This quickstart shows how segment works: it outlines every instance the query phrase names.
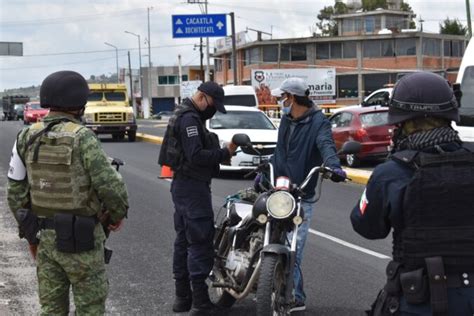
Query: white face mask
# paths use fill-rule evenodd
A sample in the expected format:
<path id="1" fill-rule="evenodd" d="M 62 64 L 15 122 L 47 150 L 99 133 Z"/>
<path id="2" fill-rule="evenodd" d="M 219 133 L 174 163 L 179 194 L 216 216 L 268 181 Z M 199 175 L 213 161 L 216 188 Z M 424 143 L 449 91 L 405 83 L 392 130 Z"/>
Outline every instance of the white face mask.
<path id="1" fill-rule="evenodd" d="M 291 111 L 292 106 L 292 102 L 289 106 L 285 106 L 284 104 L 288 98 L 287 98 L 277 101 L 278 105 L 281 106 L 281 112 L 286 115 L 289 115 Z"/>

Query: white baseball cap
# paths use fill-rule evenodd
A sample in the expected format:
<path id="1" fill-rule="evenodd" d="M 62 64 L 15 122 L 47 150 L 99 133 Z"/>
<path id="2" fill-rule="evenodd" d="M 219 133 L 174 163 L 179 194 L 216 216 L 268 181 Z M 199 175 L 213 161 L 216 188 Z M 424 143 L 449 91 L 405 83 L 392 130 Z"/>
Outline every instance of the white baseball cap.
<path id="1" fill-rule="evenodd" d="M 295 77 L 291 77 L 283 81 L 279 88 L 273 89 L 271 92 L 272 95 L 276 97 L 281 97 L 283 93 L 288 93 L 293 95 L 300 96 L 302 97 L 307 96 L 306 91 L 308 90 L 308 86 L 306 82 L 303 79 Z"/>

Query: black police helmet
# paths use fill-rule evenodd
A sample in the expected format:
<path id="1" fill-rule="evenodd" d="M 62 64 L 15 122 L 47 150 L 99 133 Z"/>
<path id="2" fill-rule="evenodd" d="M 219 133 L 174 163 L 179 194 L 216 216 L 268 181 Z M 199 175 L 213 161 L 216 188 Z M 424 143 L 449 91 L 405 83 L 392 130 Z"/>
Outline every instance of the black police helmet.
<path id="1" fill-rule="evenodd" d="M 40 90 L 40 104 L 42 108 L 54 108 L 68 110 L 79 110 L 83 108 L 87 102 L 87 99 L 90 92 L 86 81 L 83 76 L 78 73 L 71 71 L 61 71 L 50 74 L 43 80 Z"/>
<path id="2" fill-rule="evenodd" d="M 403 77 L 396 83 L 389 103 L 388 124 L 397 124 L 409 120 L 426 117 L 435 117 L 455 121 L 459 121 L 458 105 L 452 89 L 444 78 L 436 74 L 428 72 L 417 72 Z"/>

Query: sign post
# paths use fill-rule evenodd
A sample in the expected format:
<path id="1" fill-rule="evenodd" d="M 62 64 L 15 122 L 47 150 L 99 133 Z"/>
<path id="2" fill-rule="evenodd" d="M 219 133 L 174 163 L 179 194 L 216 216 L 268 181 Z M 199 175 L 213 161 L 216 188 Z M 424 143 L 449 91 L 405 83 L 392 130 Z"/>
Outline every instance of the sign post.
<path id="1" fill-rule="evenodd" d="M 185 38 L 208 37 L 223 37 L 227 36 L 227 31 L 226 14 L 200 14 L 196 15 L 172 15 L 172 22 L 173 38 Z"/>

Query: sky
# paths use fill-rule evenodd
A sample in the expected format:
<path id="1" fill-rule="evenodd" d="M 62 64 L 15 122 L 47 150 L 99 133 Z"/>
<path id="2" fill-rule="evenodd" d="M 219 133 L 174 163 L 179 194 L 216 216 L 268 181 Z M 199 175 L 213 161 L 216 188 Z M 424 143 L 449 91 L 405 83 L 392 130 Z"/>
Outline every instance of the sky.
<path id="1" fill-rule="evenodd" d="M 182 55 L 182 65 L 199 65 L 199 49 L 194 46 L 199 44 L 199 39 L 172 39 L 171 16 L 179 14 L 201 14 L 201 7 L 197 4 L 189 4 L 185 0 L 0 0 L 0 42 L 23 42 L 23 57 L 0 56 L 0 90 L 39 85 L 48 74 L 61 70 L 73 70 L 79 72 L 88 79 L 92 75 L 110 74 L 116 72 L 115 49 L 104 44 L 104 41 L 118 47 L 118 59 L 120 68 L 128 67 L 127 51 L 130 51 L 132 68 L 137 69 L 139 64 L 138 45 L 138 37 L 125 33 L 127 31 L 140 35 L 141 43 L 142 66 L 148 65 L 148 45 L 146 41 L 148 36 L 147 8 L 150 8 L 150 29 L 151 61 L 153 66 L 162 65 L 170 66 L 178 64 L 178 55 Z M 334 4 L 334 0 L 305 1 L 301 0 L 239 0 L 209 0 L 208 13 L 235 13 L 236 32 L 245 31 L 246 27 L 272 33 L 273 38 L 307 37 L 312 34 L 319 10 L 326 6 Z M 441 22 L 446 18 L 457 18 L 466 25 L 466 0 L 410 0 L 409 3 L 419 19 L 420 15 L 424 21 L 423 26 L 424 31 L 437 33 Z M 256 33 L 248 30 L 248 40 L 256 40 Z M 216 38 L 210 38 L 210 47 L 212 52 Z M 474 19 L 474 1 L 471 5 L 471 15 Z M 228 34 L 230 34 L 230 22 L 228 18 Z"/>

